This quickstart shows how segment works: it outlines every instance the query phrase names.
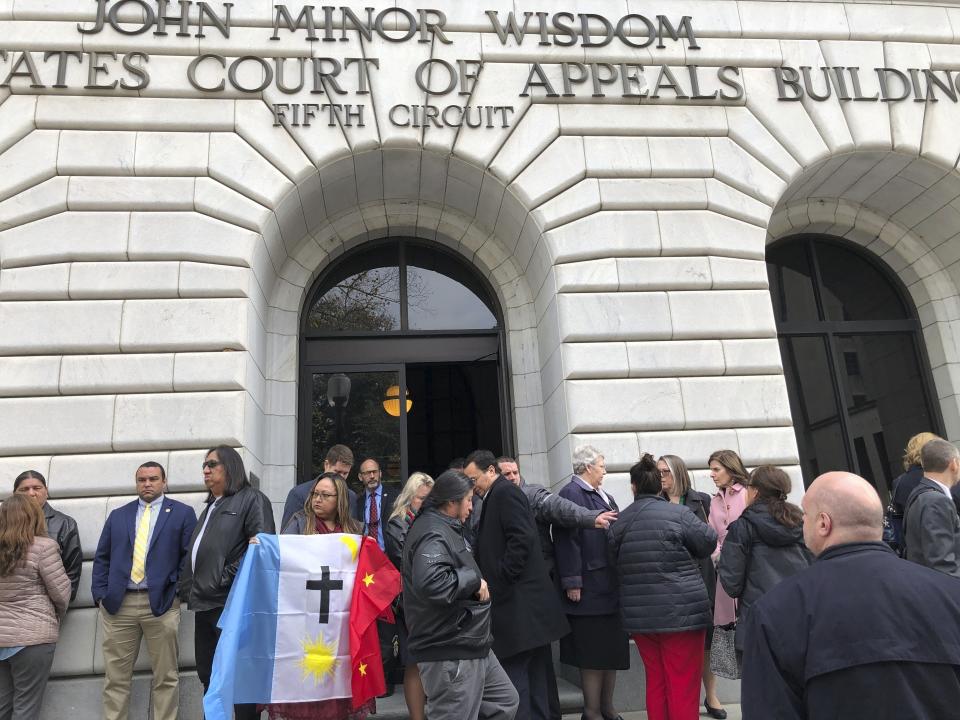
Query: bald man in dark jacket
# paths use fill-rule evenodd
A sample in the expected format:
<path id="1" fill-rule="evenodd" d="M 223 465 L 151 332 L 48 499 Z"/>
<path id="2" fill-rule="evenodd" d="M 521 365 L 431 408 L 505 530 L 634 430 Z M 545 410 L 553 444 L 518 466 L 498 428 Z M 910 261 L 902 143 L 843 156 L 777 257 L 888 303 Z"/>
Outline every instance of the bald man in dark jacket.
<path id="1" fill-rule="evenodd" d="M 742 700 L 743 720 L 849 720 L 859 718 L 910 718 L 914 720 L 939 720 L 960 715 L 960 583 L 957 579 L 899 558 L 881 541 L 883 509 L 875 490 L 865 480 L 849 473 L 827 473 L 812 484 L 803 500 L 805 542 L 817 559 L 811 567 L 781 582 L 756 603 L 747 622 L 743 660 Z"/>

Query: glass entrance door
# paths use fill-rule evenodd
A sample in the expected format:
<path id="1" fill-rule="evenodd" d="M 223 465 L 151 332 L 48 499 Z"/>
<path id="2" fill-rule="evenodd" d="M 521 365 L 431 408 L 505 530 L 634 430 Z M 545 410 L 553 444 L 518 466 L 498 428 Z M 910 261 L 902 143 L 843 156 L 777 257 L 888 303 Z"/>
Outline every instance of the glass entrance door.
<path id="1" fill-rule="evenodd" d="M 416 363 L 374 368 L 350 366 L 311 368 L 307 376 L 311 385 L 309 436 L 309 464 L 301 471 L 301 481 L 323 473 L 323 460 L 328 449 L 336 444 L 346 445 L 354 452 L 356 462 L 348 482 L 353 485 L 362 457 L 373 457 L 381 464 L 384 484 L 401 485 L 413 471 L 423 471 L 435 477 L 447 467 L 452 459 L 464 456 L 474 449 L 487 448 L 498 454 L 504 450 L 498 363 L 490 360 L 461 363 Z"/>
<path id="2" fill-rule="evenodd" d="M 343 444 L 357 452 L 377 458 L 382 467 L 383 482 L 400 483 L 403 476 L 401 416 L 406 410 L 397 398 L 401 382 L 399 369 L 391 369 L 345 372 L 335 369 L 310 373 L 312 383 L 310 436 L 311 464 L 308 476 L 315 477 L 323 472 L 323 461 L 327 450 L 334 445 Z"/>
<path id="3" fill-rule="evenodd" d="M 407 238 L 388 238 L 356 249 L 329 267 L 312 288 L 301 320 L 298 479 L 301 483 L 321 473 L 325 454 L 333 444 L 348 445 L 357 460 L 350 483 L 355 485 L 360 460 L 369 455 L 381 463 L 385 482 L 401 483 L 415 470 L 437 476 L 452 460 L 480 447 L 502 454 L 512 452 L 510 388 L 502 364 L 505 353 L 501 310 L 487 280 L 463 258 L 441 246 Z"/>
<path id="4" fill-rule="evenodd" d="M 910 437 L 924 431 L 939 433 L 943 425 L 934 398 L 917 313 L 904 287 L 880 264 L 852 244 L 821 236 L 801 236 L 783 241 L 767 250 L 768 277 L 803 474 L 806 484 L 827 470 L 851 470 L 873 483 L 885 504 L 895 478 L 902 470 L 901 453 Z"/>

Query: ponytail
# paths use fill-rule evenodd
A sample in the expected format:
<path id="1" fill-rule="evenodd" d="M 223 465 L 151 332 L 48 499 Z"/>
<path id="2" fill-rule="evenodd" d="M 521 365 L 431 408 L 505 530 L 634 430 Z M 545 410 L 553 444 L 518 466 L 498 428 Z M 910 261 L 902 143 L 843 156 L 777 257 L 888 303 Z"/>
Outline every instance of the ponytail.
<path id="1" fill-rule="evenodd" d="M 793 485 L 788 474 L 780 468 L 770 465 L 762 465 L 753 470 L 748 479 L 748 486 L 754 488 L 757 492 L 757 501 L 763 501 L 767 506 L 771 514 L 778 523 L 789 528 L 797 527 L 803 523 L 803 514 L 801 509 L 786 500 Z"/>

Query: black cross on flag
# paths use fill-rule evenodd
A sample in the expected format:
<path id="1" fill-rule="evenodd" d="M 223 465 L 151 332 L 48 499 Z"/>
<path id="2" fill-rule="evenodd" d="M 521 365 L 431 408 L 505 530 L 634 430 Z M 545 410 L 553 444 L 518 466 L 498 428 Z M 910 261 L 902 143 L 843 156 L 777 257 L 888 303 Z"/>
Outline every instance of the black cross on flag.
<path id="1" fill-rule="evenodd" d="M 332 591 L 344 589 L 342 580 L 331 580 L 329 566 L 321 566 L 321 580 L 307 580 L 306 585 L 306 590 L 316 590 L 321 592 L 321 600 L 319 616 L 319 624 L 325 624 L 329 623 L 330 604 L 330 595 Z"/>

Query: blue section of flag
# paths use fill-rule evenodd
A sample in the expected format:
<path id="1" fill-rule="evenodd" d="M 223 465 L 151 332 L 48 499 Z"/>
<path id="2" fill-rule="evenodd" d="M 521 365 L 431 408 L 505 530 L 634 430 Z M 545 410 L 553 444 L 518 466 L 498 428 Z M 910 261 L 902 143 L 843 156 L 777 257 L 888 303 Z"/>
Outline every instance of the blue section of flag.
<path id="1" fill-rule="evenodd" d="M 204 698 L 204 713 L 206 720 L 232 720 L 234 703 L 268 703 L 272 692 L 278 609 L 278 585 L 280 566 L 279 538 L 274 535 L 258 535 L 259 545 L 252 545 L 248 548 L 235 579 L 219 622 L 221 633 L 214 659 L 209 689 Z"/>

